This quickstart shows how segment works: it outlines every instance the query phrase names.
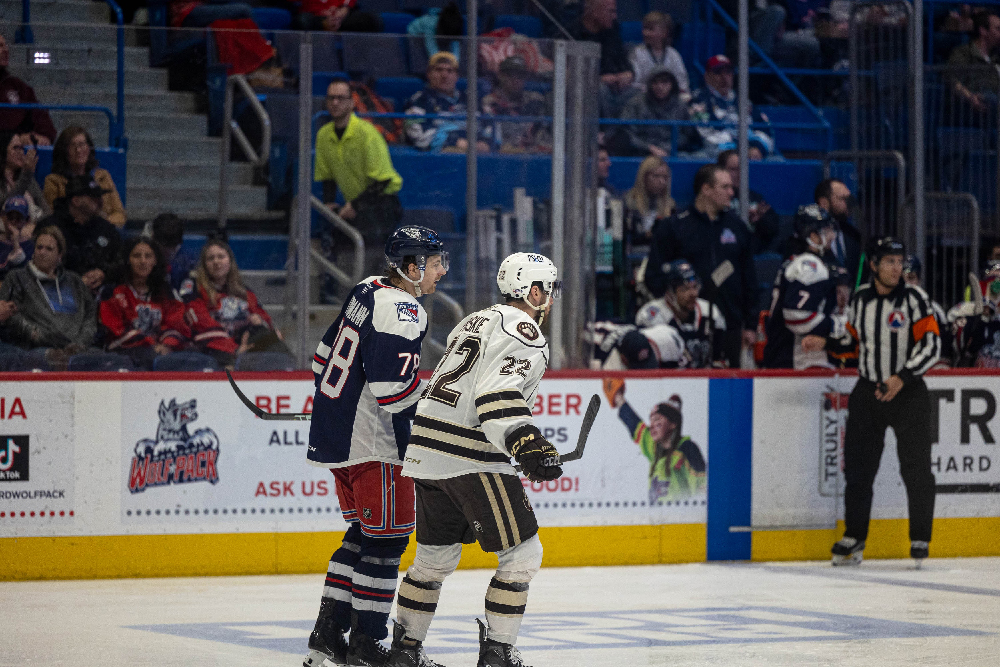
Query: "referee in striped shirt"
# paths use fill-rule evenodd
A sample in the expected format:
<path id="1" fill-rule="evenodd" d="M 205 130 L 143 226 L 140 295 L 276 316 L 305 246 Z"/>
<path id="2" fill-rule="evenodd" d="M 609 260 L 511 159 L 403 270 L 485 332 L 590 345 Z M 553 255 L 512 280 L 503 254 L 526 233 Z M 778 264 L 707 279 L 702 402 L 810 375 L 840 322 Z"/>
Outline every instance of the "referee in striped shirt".
<path id="1" fill-rule="evenodd" d="M 868 532 L 874 483 L 883 450 L 886 430 L 891 426 L 896 436 L 901 475 L 907 491 L 909 515 L 910 555 L 919 561 L 927 556 L 931 537 L 935 492 L 935 479 L 931 469 L 930 399 L 922 376 L 939 358 L 941 344 L 939 330 L 931 300 L 920 287 L 906 284 L 902 279 L 905 251 L 901 241 L 888 237 L 874 241 L 867 254 L 872 274 L 871 282 L 859 288 L 850 305 L 848 331 L 857 342 L 859 378 L 850 396 L 844 448 L 845 496 L 845 534 L 832 548 L 833 564 L 860 564 Z"/>

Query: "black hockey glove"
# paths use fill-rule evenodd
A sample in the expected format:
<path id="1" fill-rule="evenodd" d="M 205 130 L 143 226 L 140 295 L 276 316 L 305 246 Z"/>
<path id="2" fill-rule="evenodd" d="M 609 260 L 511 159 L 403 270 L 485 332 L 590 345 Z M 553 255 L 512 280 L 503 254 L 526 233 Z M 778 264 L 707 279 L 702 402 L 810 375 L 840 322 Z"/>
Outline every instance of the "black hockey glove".
<path id="1" fill-rule="evenodd" d="M 507 447 L 528 479 L 535 482 L 542 482 L 556 479 L 560 477 L 563 471 L 559 464 L 559 455 L 554 446 L 544 438 L 539 430 L 534 425 L 525 425 L 512 432 L 507 438 Z"/>

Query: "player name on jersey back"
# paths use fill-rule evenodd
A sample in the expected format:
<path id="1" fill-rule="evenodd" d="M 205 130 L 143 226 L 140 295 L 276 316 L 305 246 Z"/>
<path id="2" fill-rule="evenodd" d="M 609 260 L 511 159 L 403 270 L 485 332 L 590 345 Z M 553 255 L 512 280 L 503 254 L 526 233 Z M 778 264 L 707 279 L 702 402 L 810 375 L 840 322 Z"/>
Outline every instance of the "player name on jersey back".
<path id="1" fill-rule="evenodd" d="M 418 404 L 412 432 L 404 461 L 403 474 L 417 478 L 439 479 L 477 472 L 515 473 L 504 438 L 520 426 L 531 423 L 531 410 L 539 384 L 548 362 L 547 342 L 534 320 L 521 310 L 508 305 L 496 305 L 468 316 L 449 334 L 447 351 L 432 375 L 425 394 Z"/>

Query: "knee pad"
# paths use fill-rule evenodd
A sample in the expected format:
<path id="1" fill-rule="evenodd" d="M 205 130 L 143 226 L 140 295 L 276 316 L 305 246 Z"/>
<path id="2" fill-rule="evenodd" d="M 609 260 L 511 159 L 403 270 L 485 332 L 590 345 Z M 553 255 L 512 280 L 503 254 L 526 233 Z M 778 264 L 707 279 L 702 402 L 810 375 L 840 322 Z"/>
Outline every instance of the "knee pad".
<path id="1" fill-rule="evenodd" d="M 543 548 L 537 534 L 529 539 L 512 548 L 497 553 L 499 561 L 496 575 L 498 579 L 513 582 L 529 582 L 542 566 Z"/>
<path id="2" fill-rule="evenodd" d="M 405 551 L 409 541 L 409 537 L 377 538 L 370 537 L 365 535 L 359 530 L 357 537 L 363 553 L 366 556 L 382 559 L 386 559 L 399 558 Z"/>
<path id="3" fill-rule="evenodd" d="M 446 545 L 442 546 L 434 545 L 426 545 L 418 543 L 414 562 L 410 567 L 407 573 L 417 580 L 426 582 L 433 581 L 441 582 L 457 568 L 461 557 L 461 544 Z"/>

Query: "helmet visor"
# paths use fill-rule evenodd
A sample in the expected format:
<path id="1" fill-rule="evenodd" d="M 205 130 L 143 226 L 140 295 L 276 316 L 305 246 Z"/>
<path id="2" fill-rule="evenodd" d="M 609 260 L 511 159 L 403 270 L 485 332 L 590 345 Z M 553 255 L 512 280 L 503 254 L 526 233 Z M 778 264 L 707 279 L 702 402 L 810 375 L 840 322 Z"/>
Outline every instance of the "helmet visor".
<path id="1" fill-rule="evenodd" d="M 554 301 L 560 298 L 562 289 L 562 280 L 555 280 L 547 283 L 548 289 L 545 290 Z"/>

